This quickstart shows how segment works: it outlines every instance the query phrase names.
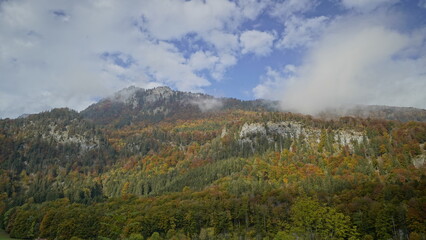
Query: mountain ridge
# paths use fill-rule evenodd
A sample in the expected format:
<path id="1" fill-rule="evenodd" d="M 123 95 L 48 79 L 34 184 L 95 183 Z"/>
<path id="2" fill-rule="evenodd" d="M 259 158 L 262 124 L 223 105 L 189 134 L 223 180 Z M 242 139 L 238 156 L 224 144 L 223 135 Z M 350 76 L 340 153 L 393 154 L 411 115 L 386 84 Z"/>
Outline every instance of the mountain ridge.
<path id="1" fill-rule="evenodd" d="M 249 100 L 240 100 L 235 98 L 217 97 L 202 93 L 185 92 L 173 90 L 167 86 L 161 86 L 149 89 L 140 88 L 135 86 L 130 86 L 120 90 L 109 96 L 99 100 L 78 113 L 83 117 L 96 123 L 104 125 L 114 123 L 118 126 L 124 126 L 134 122 L 144 121 L 157 122 L 167 118 L 192 117 L 200 117 L 203 113 L 233 109 L 256 111 L 283 112 L 293 112 L 281 108 L 278 101 L 267 100 L 263 99 Z M 331 108 L 321 111 L 313 116 L 318 118 L 327 119 L 337 119 L 341 117 L 354 117 L 393 120 L 405 122 L 412 121 L 426 122 L 426 110 L 413 107 L 401 107 L 382 105 L 351 105 L 351 106 L 336 108 Z M 37 113 L 32 114 L 23 114 L 15 119 L 26 118 Z M 181 110 L 192 113 L 183 116 L 178 114 Z"/>
<path id="2" fill-rule="evenodd" d="M 279 102 L 275 101 L 261 99 L 244 101 L 233 98 L 217 98 L 213 96 L 201 93 L 197 93 L 176 91 L 166 86 L 163 86 L 151 89 L 145 89 L 132 86 L 123 89 L 108 97 L 101 100 L 97 103 L 93 104 L 81 112 L 84 117 L 99 123 L 106 124 L 116 121 L 118 125 L 126 125 L 133 121 L 137 122 L 143 120 L 154 121 L 159 121 L 176 115 L 183 117 L 178 114 L 180 110 L 192 111 L 185 116 L 189 117 L 194 117 L 199 116 L 206 112 L 227 110 L 232 109 L 248 110 L 252 111 L 287 112 L 279 107 Z M 344 108 L 327 109 L 314 116 L 325 119 L 334 119 L 347 116 L 365 118 L 372 118 L 402 121 L 417 121 L 426 122 L 426 110 L 410 107 L 379 106 L 377 105 L 354 105 Z M 104 118 L 108 120 L 101 120 Z"/>
<path id="3" fill-rule="evenodd" d="M 139 88 L 132 86 L 121 90 L 109 97 L 105 98 L 81 111 L 82 116 L 95 122 L 102 124 L 107 124 L 115 121 L 117 126 L 123 126 L 135 122 L 143 121 L 156 122 L 160 121 L 166 118 L 185 118 L 198 117 L 203 115 L 203 113 L 233 109 L 260 111 L 275 111 L 277 108 L 277 103 L 272 101 L 264 100 L 254 100 L 244 101 L 233 98 L 217 98 L 207 94 L 187 92 L 175 91 L 165 86 L 148 89 Z"/>

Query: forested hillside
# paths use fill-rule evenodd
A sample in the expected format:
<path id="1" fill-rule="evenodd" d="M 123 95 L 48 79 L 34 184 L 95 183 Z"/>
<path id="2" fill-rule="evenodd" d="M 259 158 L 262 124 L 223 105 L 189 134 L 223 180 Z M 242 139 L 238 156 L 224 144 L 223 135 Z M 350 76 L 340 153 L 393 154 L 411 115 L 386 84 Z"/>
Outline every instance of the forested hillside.
<path id="1" fill-rule="evenodd" d="M 234 239 L 426 239 L 426 123 L 343 117 L 332 120 L 323 120 L 304 115 L 274 111 L 274 103 L 262 101 L 241 101 L 234 99 L 216 99 L 207 95 L 177 92 L 166 88 L 147 90 L 128 88 L 80 113 L 67 109 L 59 109 L 14 120 L 0 120 L 0 224 L 12 237 L 32 239 Z"/>

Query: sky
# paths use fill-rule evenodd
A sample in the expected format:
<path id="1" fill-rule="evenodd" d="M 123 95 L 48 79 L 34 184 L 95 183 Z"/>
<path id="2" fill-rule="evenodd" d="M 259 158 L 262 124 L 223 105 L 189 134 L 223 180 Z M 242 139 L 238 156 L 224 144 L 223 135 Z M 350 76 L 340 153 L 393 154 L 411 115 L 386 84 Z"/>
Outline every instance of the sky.
<path id="1" fill-rule="evenodd" d="M 414 107 L 426 109 L 426 0 L 234 0 L 130 0 L 126 1 L 110 0 L 76 1 L 60 0 L 0 0 L 0 118 L 14 118 L 24 114 L 41 112 L 57 107 L 68 107 L 79 111 L 121 89 L 131 86 L 146 88 L 168 86 L 175 90 L 207 93 L 219 97 L 231 97 L 245 100 L 261 98 L 281 101 L 282 109 L 312 114 L 324 109 L 356 104 L 369 104 Z"/>

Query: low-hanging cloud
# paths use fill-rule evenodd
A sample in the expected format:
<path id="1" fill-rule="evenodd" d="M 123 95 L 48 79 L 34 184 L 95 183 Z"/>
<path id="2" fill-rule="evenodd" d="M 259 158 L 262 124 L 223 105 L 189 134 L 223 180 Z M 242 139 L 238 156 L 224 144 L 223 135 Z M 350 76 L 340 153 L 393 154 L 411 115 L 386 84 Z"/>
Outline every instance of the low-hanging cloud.
<path id="1" fill-rule="evenodd" d="M 288 66 L 284 69 L 280 70 L 269 68 L 263 77 L 263 81 L 254 90 L 254 94 L 258 97 L 279 99 L 283 109 L 315 114 L 327 108 L 333 108 L 356 104 L 369 104 L 403 106 L 426 108 L 426 73 L 425 34 L 425 30 L 419 30 L 409 33 L 401 33 L 383 24 L 380 24 L 381 20 L 376 18 L 368 19 L 364 16 L 344 19 L 338 19 L 326 29 L 319 41 L 309 49 L 303 62 L 300 66 Z"/>
<path id="2" fill-rule="evenodd" d="M 223 106 L 223 101 L 219 99 L 215 98 L 201 98 L 199 99 L 195 99 L 191 101 L 190 100 L 190 104 L 197 106 L 198 106 L 201 111 L 204 112 L 212 111 L 221 109 Z"/>

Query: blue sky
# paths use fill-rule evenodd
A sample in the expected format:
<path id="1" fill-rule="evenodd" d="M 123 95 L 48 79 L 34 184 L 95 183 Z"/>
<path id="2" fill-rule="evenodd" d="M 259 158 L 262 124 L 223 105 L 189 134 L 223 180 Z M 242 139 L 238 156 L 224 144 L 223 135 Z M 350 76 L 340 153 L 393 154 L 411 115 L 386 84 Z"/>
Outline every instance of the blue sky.
<path id="1" fill-rule="evenodd" d="M 307 113 L 314 113 L 329 107 L 338 107 L 350 104 L 375 104 L 426 108 L 426 0 L 263 0 L 191 0 L 138 0 L 124 1 L 104 0 L 86 1 L 42 0 L 32 1 L 17 0 L 13 1 L 0 1 L 0 103 L 0 118 L 16 117 L 24 113 L 35 113 L 57 107 L 69 107 L 80 111 L 95 101 L 108 96 L 121 89 L 132 85 L 144 88 L 166 85 L 176 90 L 202 92 L 221 97 L 232 97 L 242 99 L 267 98 L 281 101 L 282 108 Z"/>

